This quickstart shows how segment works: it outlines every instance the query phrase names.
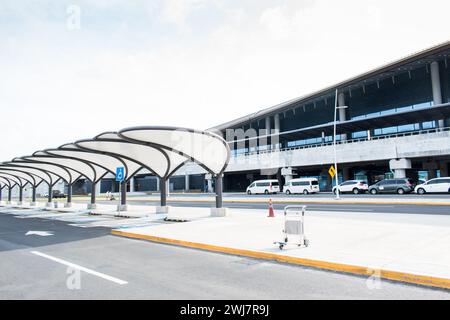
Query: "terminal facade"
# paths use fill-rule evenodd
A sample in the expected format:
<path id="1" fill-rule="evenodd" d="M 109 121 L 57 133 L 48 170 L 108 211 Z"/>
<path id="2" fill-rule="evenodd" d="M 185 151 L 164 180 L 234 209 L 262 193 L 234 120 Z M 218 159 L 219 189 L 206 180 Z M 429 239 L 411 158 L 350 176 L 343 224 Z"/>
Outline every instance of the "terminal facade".
<path id="1" fill-rule="evenodd" d="M 321 190 L 332 190 L 332 181 L 327 171 L 334 162 L 333 135 L 335 105 L 346 108 L 338 108 L 336 143 L 339 181 L 354 179 L 366 180 L 370 184 L 381 179 L 396 177 L 400 178 L 409 177 L 416 181 L 449 175 L 450 157 L 450 41 L 423 51 L 316 92 L 254 113 L 208 129 L 223 136 L 230 146 L 232 156 L 223 177 L 224 191 L 242 193 L 254 180 L 272 178 L 283 182 L 298 177 L 315 177 L 319 179 Z M 214 179 L 199 166 L 193 163 L 180 169 L 168 182 L 169 191 L 208 192 L 214 191 Z M 159 179 L 142 169 L 128 184 L 127 189 L 132 192 L 150 192 L 159 190 Z M 118 185 L 111 174 L 105 177 L 98 186 L 96 193 L 118 192 Z M 90 193 L 89 185 L 80 180 L 73 190 L 74 194 Z"/>

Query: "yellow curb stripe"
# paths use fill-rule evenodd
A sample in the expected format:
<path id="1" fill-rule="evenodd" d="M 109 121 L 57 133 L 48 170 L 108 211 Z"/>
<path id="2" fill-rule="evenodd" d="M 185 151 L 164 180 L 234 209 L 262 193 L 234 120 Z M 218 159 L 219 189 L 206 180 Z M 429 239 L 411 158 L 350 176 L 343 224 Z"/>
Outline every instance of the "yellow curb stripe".
<path id="1" fill-rule="evenodd" d="M 401 272 L 368 268 L 366 267 L 343 264 L 288 256 L 271 253 L 240 249 L 231 248 L 219 246 L 173 239 L 132 233 L 116 230 L 112 230 L 113 235 L 136 239 L 181 246 L 215 252 L 267 260 L 272 260 L 280 262 L 317 268 L 359 275 L 368 276 L 374 275 L 374 269 L 379 274 L 381 278 L 396 281 L 441 288 L 450 289 L 450 279 L 411 274 Z"/>

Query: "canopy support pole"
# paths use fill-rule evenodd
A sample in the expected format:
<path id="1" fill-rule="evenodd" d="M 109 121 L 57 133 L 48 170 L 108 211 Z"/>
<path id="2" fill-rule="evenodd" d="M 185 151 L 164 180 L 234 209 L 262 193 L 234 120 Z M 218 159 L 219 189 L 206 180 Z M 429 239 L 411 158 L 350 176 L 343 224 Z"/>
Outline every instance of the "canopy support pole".
<path id="1" fill-rule="evenodd" d="M 48 194 L 47 207 L 51 207 L 53 206 L 52 202 L 53 194 L 52 195 L 53 191 L 53 186 L 50 184 L 49 183 Z"/>
<path id="2" fill-rule="evenodd" d="M 33 185 L 32 188 L 32 199 L 30 204 L 31 206 L 35 206 L 36 204 L 36 186 Z"/>
<path id="3" fill-rule="evenodd" d="M 223 208 L 223 174 L 221 173 L 217 175 L 216 174 L 215 181 L 216 203 L 216 207 L 215 208 L 211 208 L 211 216 L 214 217 L 223 217 L 227 215 L 227 208 Z"/>
<path id="4" fill-rule="evenodd" d="M 8 195 L 8 204 L 11 204 L 12 198 L 12 189 L 13 189 L 12 187 L 8 187 L 8 192 L 9 190 Z"/>
<path id="5" fill-rule="evenodd" d="M 87 206 L 87 209 L 96 209 L 96 183 L 95 181 L 91 181 L 91 198 L 90 202 Z"/>
<path id="6" fill-rule="evenodd" d="M 72 206 L 72 184 L 69 183 L 68 186 L 67 201 L 65 205 L 63 206 L 67 208 L 68 208 Z"/>
<path id="7" fill-rule="evenodd" d="M 23 201 L 23 186 L 20 186 L 19 189 L 19 198 L 18 205 L 22 205 Z"/>
<path id="8" fill-rule="evenodd" d="M 160 194 L 160 206 L 156 208 L 156 214 L 168 214 L 169 210 L 169 208 L 167 205 L 167 191 L 168 185 L 167 183 L 168 179 L 167 177 L 163 177 L 159 179 L 160 183 L 159 182 Z"/>

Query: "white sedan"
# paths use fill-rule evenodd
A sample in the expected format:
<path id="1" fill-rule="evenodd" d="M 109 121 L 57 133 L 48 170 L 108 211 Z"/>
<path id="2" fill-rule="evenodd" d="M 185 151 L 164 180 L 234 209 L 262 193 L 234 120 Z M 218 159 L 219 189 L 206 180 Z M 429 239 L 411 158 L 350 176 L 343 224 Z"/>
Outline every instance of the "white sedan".
<path id="1" fill-rule="evenodd" d="M 365 181 L 357 180 L 350 180 L 342 183 L 338 185 L 339 194 L 340 193 L 351 193 L 355 194 L 364 193 L 368 191 L 368 185 Z M 333 193 L 336 193 L 336 187 L 333 187 Z"/>
<path id="2" fill-rule="evenodd" d="M 433 193 L 449 193 L 450 191 L 450 177 L 444 177 L 440 178 L 437 178 L 429 180 L 422 184 L 420 184 L 416 186 L 414 191 L 418 194 Z"/>

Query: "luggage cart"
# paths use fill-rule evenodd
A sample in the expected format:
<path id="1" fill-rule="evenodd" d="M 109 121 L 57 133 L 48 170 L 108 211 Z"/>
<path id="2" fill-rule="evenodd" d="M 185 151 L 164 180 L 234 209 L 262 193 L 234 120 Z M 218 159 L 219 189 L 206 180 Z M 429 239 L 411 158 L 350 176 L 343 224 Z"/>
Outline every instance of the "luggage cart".
<path id="1" fill-rule="evenodd" d="M 284 229 L 283 227 L 284 242 L 273 242 L 278 245 L 280 250 L 289 243 L 289 236 L 297 237 L 298 241 L 291 244 L 295 244 L 300 247 L 302 246 L 307 247 L 309 246 L 309 240 L 305 236 L 304 219 L 306 208 L 306 206 L 286 206 L 284 209 Z"/>

